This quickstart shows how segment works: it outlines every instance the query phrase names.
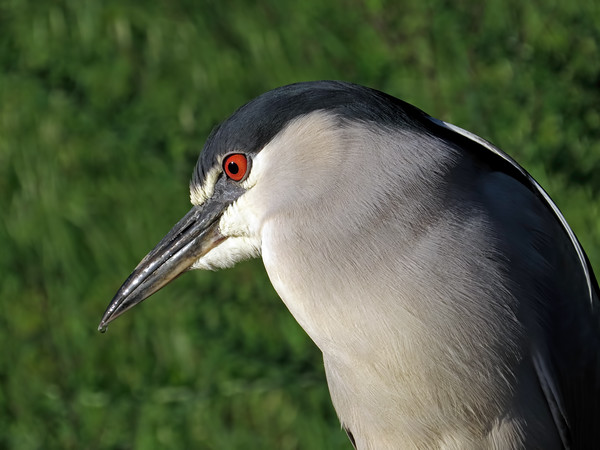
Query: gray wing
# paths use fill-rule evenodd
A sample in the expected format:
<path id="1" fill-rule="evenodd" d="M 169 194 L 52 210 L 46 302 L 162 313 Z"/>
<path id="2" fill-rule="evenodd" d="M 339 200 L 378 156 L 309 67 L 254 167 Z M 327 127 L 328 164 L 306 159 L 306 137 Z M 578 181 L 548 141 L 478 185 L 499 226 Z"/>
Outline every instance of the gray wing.
<path id="1" fill-rule="evenodd" d="M 518 316 L 528 333 L 529 352 L 538 387 L 543 393 L 552 421 L 548 426 L 554 426 L 564 448 L 583 449 L 600 447 L 600 298 L 598 284 L 586 255 L 566 220 L 547 194 L 531 176 L 505 153 L 479 137 L 457 127 L 432 118 L 432 122 L 450 132 L 446 137 L 462 148 L 475 153 L 481 153 L 491 167 L 504 167 L 496 172 L 491 170 L 480 183 L 482 200 L 505 239 L 504 250 L 510 261 L 510 278 L 514 283 L 520 302 Z M 523 396 L 521 402 L 526 403 L 530 397 Z M 521 404 L 520 409 L 527 409 L 529 405 Z"/>

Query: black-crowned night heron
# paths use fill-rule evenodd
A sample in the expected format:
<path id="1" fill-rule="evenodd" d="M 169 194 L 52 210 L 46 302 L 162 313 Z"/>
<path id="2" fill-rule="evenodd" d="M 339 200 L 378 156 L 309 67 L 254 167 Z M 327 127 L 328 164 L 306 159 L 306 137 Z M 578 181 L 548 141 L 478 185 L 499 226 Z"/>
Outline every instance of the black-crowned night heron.
<path id="1" fill-rule="evenodd" d="M 600 448 L 600 339 L 598 286 L 585 254 L 561 213 L 535 180 L 505 153 L 473 134 L 429 116 L 414 107 L 378 91 L 342 82 L 313 82 L 290 85 L 268 92 L 239 109 L 209 136 L 190 183 L 193 208 L 141 262 L 115 296 L 100 323 L 101 328 L 188 269 L 215 269 L 230 266 L 243 259 L 262 256 L 269 279 L 293 315 L 321 350 L 332 400 L 341 422 L 358 449 L 437 448 L 441 449 Z"/>

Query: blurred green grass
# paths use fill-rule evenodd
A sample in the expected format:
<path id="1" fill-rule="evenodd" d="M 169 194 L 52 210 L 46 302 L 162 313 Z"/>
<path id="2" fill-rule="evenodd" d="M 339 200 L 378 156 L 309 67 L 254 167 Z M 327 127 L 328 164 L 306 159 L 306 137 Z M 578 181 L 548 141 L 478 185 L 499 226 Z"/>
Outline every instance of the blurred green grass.
<path id="1" fill-rule="evenodd" d="M 95 328 L 109 300 L 136 263 L 189 208 L 187 185 L 198 154 L 210 129 L 251 98 L 281 84 L 314 79 L 342 79 L 372 86 L 407 100 L 435 116 L 468 129 L 499 145 L 523 164 L 553 196 L 580 238 L 597 272 L 600 268 L 600 34 L 597 1 L 538 1 L 348 0 L 335 3 L 263 1 L 189 1 L 1 0 L 0 11 L 0 448 L 20 449 L 57 448 L 350 449 L 329 401 L 320 355 L 274 293 L 258 260 L 218 273 L 196 272 L 185 276 L 112 325 L 107 335 L 99 335 Z"/>

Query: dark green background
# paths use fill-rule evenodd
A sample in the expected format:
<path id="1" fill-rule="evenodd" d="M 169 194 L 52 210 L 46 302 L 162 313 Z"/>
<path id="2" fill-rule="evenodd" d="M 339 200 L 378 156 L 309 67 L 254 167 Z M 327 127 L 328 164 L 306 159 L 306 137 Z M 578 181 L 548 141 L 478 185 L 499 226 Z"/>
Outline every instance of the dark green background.
<path id="1" fill-rule="evenodd" d="M 0 449 L 143 449 L 166 448 L 265 449 L 350 449 L 329 401 L 319 353 L 274 294 L 259 260 L 218 273 L 198 272 L 186 275 L 112 325 L 105 336 L 96 331 L 98 320 L 117 288 L 141 258 L 189 208 L 187 186 L 196 158 L 210 129 L 250 98 L 277 86 L 301 80 L 342 79 L 371 86 L 405 99 L 435 116 L 472 131 L 497 144 L 522 163 L 552 195 L 572 225 L 596 268 L 600 269 L 600 60 L 599 2 L 591 0 L 390 1 L 376 0 L 328 2 L 154 0 L 138 1 L 67 1 L 0 0 Z"/>

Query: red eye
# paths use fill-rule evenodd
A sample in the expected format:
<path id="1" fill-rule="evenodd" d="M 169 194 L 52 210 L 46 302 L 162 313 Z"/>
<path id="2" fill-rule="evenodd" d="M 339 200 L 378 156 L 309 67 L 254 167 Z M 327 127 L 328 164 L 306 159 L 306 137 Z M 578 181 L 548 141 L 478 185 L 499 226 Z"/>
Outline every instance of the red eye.
<path id="1" fill-rule="evenodd" d="M 243 179 L 247 172 L 248 167 L 248 163 L 246 155 L 242 154 L 231 154 L 224 159 L 223 163 L 223 167 L 224 171 L 229 178 L 235 181 L 239 181 Z"/>

